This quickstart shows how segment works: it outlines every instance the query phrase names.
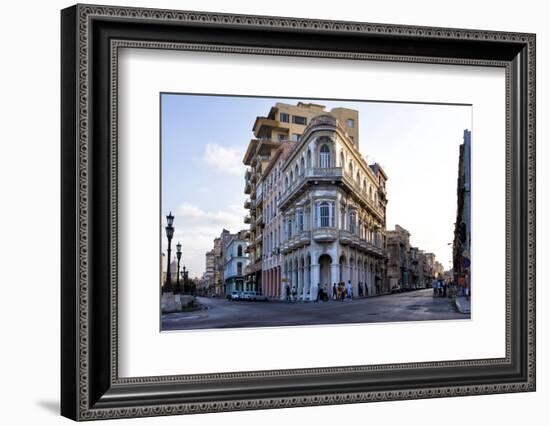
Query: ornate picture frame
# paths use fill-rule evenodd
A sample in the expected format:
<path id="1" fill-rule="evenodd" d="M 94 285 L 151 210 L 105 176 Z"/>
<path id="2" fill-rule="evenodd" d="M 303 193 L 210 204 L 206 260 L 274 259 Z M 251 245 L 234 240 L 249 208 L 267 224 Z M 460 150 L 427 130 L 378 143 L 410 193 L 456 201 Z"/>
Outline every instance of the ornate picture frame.
<path id="1" fill-rule="evenodd" d="M 62 177 L 62 228 L 61 333 L 62 337 L 61 378 L 61 414 L 75 420 L 86 420 L 257 409 L 531 391 L 535 390 L 535 34 L 347 22 L 89 5 L 76 5 L 61 12 L 62 86 Z M 506 230 L 506 356 L 502 358 L 356 366 L 339 365 L 317 368 L 145 377 L 118 377 L 117 219 L 118 179 L 117 123 L 118 49 L 122 47 L 206 51 L 269 55 L 295 55 L 305 57 L 501 67 L 506 70 Z"/>

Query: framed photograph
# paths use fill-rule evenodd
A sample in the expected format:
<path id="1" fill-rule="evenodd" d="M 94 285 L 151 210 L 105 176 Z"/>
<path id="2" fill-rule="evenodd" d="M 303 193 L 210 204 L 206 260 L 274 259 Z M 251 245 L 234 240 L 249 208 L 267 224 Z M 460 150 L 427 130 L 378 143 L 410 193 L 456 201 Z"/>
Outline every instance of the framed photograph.
<path id="1" fill-rule="evenodd" d="M 530 391 L 535 391 L 535 34 L 86 5 L 77 5 L 61 11 L 62 85 L 62 369 L 61 413 L 76 420 L 150 416 Z"/>

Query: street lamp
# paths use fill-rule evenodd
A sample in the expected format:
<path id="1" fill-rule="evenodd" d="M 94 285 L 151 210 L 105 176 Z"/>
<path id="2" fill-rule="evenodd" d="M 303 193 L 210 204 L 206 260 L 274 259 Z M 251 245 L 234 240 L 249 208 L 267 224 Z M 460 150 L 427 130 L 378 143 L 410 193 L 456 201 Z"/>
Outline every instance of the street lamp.
<path id="1" fill-rule="evenodd" d="M 165 227 L 166 235 L 168 240 L 167 257 L 167 273 L 166 282 L 164 288 L 165 293 L 173 291 L 171 279 L 171 270 L 170 266 L 171 260 L 171 241 L 173 237 L 174 231 L 173 223 L 174 217 L 171 212 L 166 216 L 167 222 L 167 226 Z"/>
<path id="2" fill-rule="evenodd" d="M 182 245 L 179 241 L 176 246 L 177 250 L 176 254 L 177 256 L 177 279 L 175 293 L 179 293 L 181 292 L 180 283 L 180 262 L 182 253 L 181 250 Z"/>

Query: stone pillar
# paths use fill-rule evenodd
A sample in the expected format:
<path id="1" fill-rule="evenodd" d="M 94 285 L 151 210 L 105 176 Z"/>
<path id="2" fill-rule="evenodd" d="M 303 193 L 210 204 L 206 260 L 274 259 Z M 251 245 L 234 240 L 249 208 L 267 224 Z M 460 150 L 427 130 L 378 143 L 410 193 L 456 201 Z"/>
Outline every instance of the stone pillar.
<path id="1" fill-rule="evenodd" d="M 286 288 L 287 282 L 285 282 L 287 277 L 287 273 L 285 271 L 283 266 L 280 267 L 280 280 L 279 287 L 280 291 L 279 292 L 279 296 L 280 300 L 285 300 L 286 296 Z"/>
<path id="2" fill-rule="evenodd" d="M 298 276 L 297 285 L 297 290 L 296 295 L 297 293 L 297 299 L 300 299 L 303 293 L 303 278 L 304 268 L 299 264 L 297 272 L 297 278 Z"/>
<path id="3" fill-rule="evenodd" d="M 317 297 L 318 291 L 318 286 L 320 282 L 321 277 L 320 276 L 320 265 L 318 264 L 312 264 L 311 267 L 311 276 L 310 299 L 311 301 L 315 301 Z"/>
<path id="4" fill-rule="evenodd" d="M 332 288 L 334 283 L 338 284 L 340 281 L 339 273 L 340 265 L 337 263 L 332 262 L 331 267 L 331 282 L 327 283 L 329 284 L 329 288 L 327 289 L 329 297 L 330 299 L 332 296 Z"/>

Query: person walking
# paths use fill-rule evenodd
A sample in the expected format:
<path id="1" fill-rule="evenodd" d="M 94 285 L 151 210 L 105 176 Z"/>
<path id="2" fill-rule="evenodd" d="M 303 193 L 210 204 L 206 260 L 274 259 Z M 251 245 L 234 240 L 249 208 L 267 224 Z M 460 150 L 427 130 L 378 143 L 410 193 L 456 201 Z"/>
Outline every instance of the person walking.
<path id="1" fill-rule="evenodd" d="M 358 285 L 358 297 L 362 297 L 363 295 L 363 287 L 362 282 L 359 282 Z"/>
<path id="2" fill-rule="evenodd" d="M 348 280 L 347 289 L 347 296 L 351 301 L 353 297 L 353 288 L 352 284 L 350 280 Z"/>
<path id="3" fill-rule="evenodd" d="M 433 297 L 436 297 L 437 295 L 437 280 L 434 278 L 432 281 Z"/>
<path id="4" fill-rule="evenodd" d="M 288 303 L 290 300 L 290 285 L 287 283 L 285 287 L 286 295 L 286 299 Z"/>
<path id="5" fill-rule="evenodd" d="M 332 292 L 332 296 L 333 300 L 337 300 L 338 293 L 337 288 L 337 287 L 336 283 L 333 283 Z"/>
<path id="6" fill-rule="evenodd" d="M 340 286 L 340 298 L 341 302 L 344 302 L 345 298 L 345 284 L 342 282 Z"/>

